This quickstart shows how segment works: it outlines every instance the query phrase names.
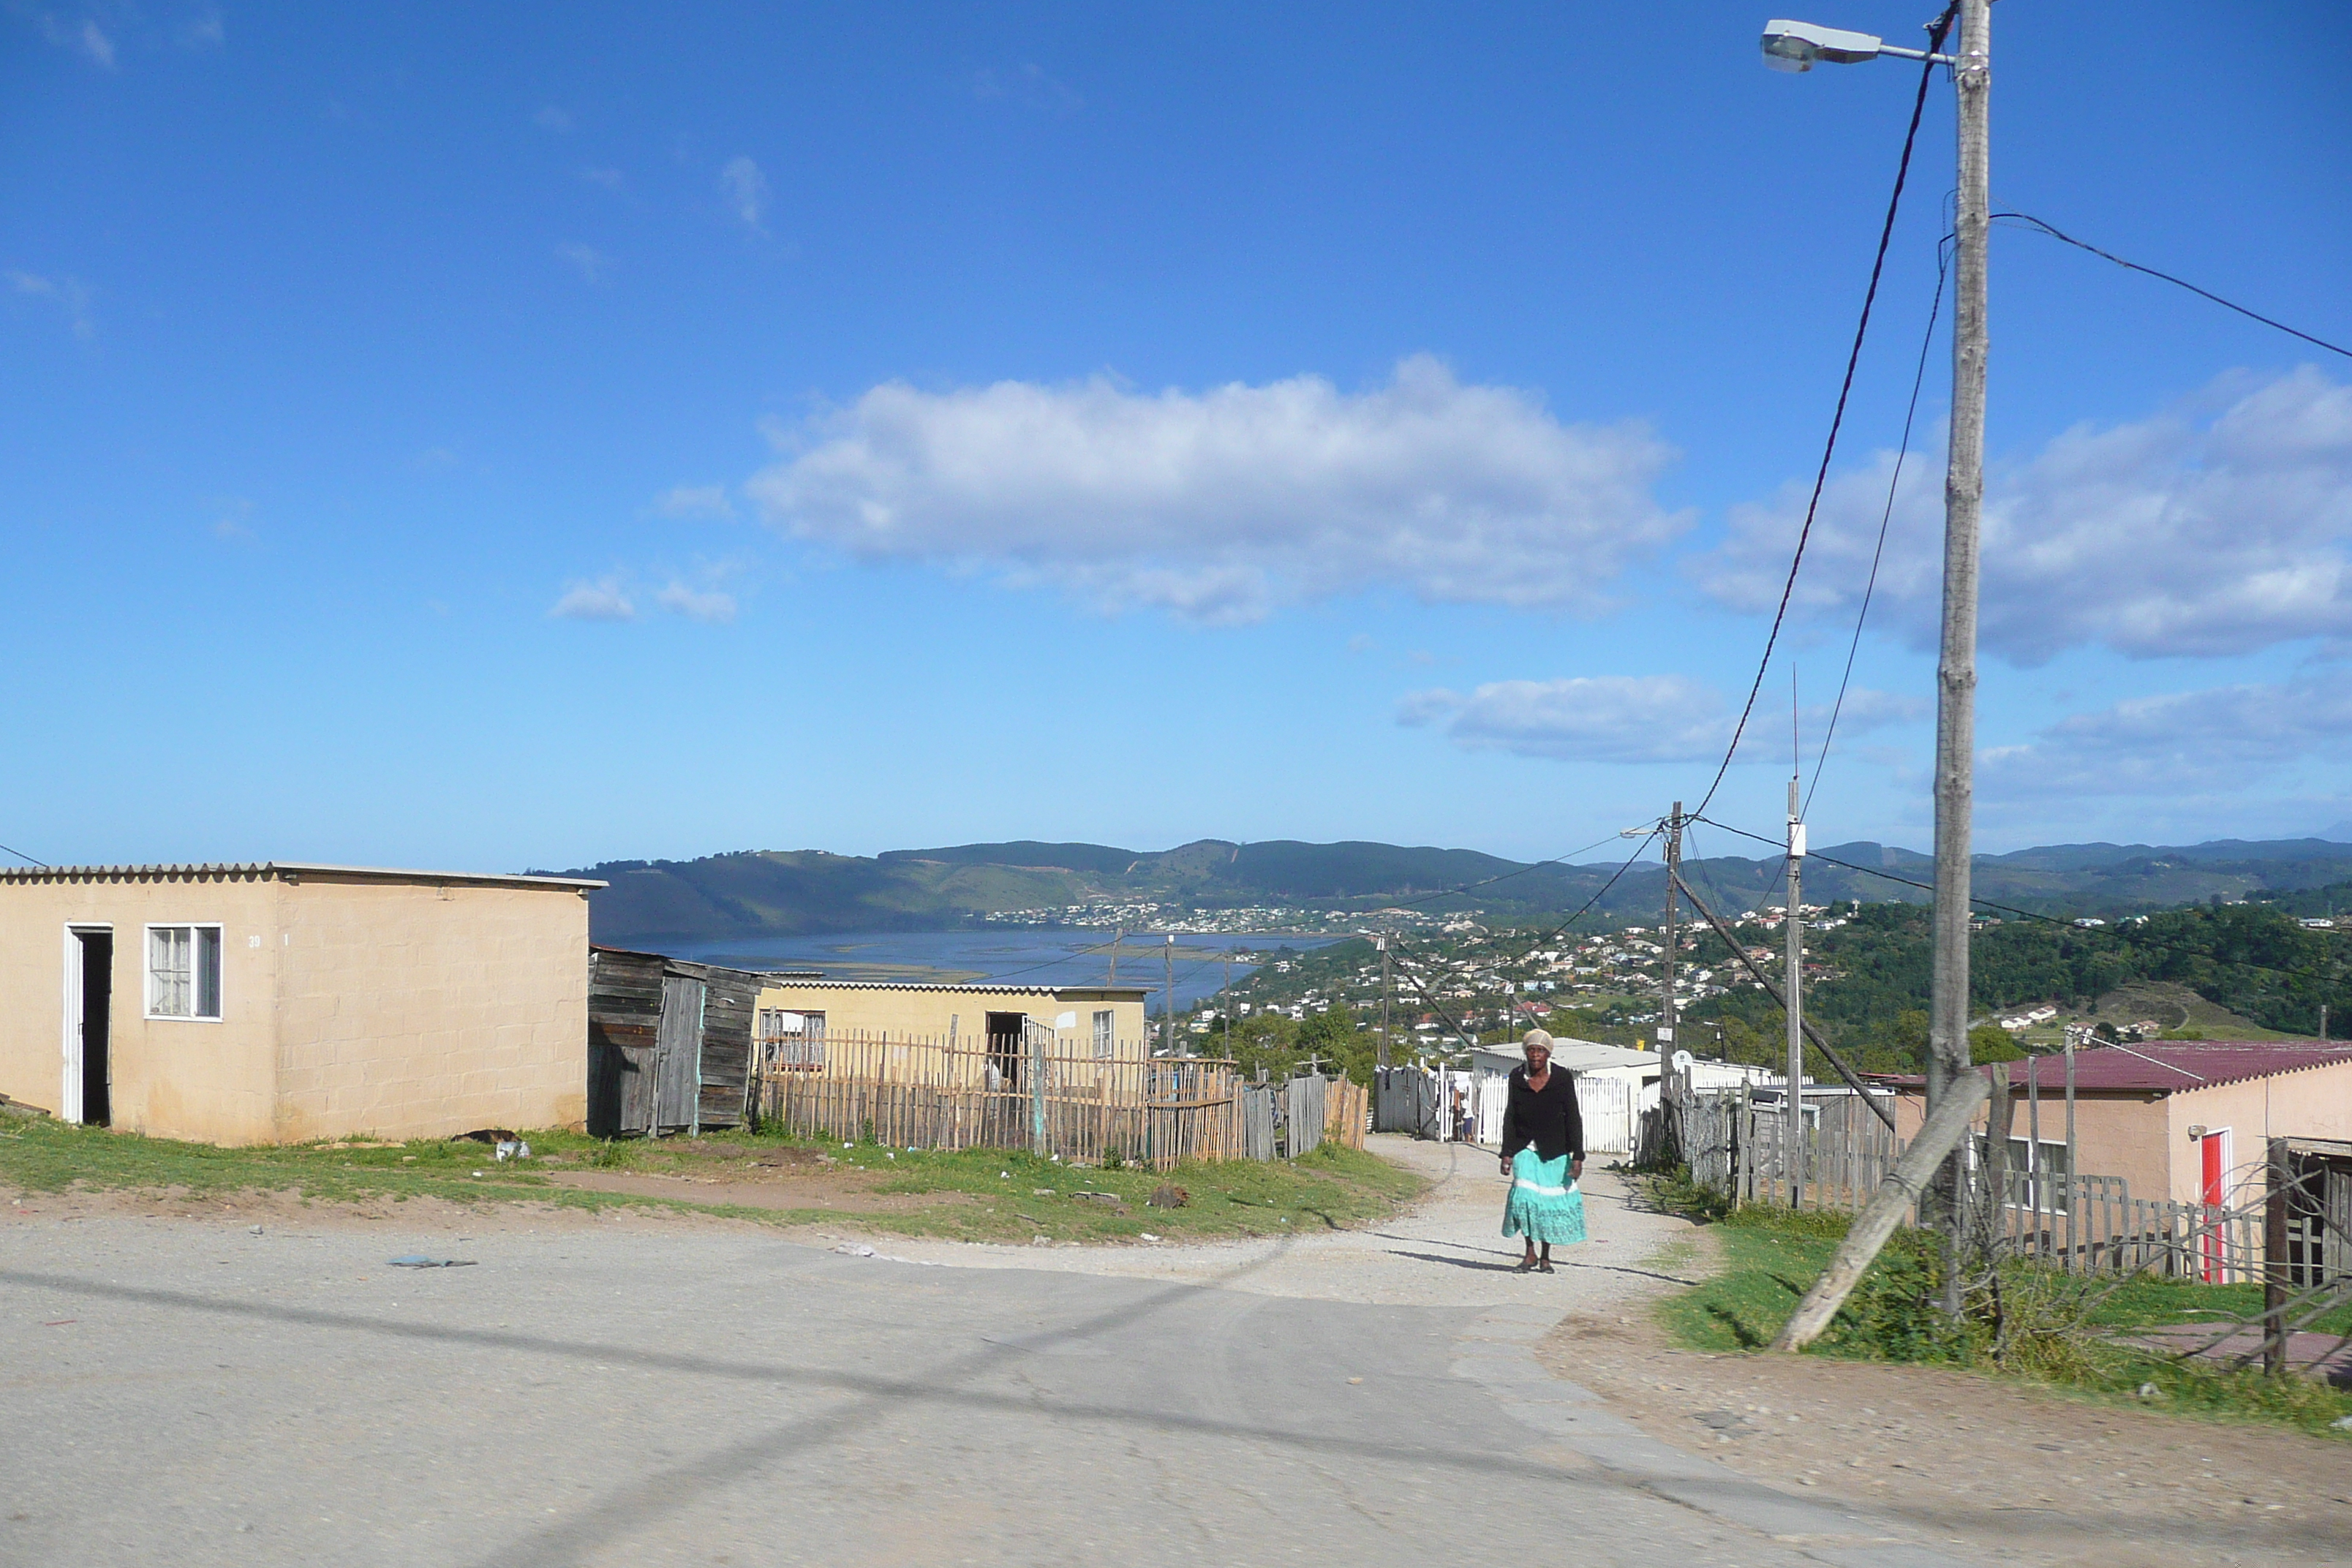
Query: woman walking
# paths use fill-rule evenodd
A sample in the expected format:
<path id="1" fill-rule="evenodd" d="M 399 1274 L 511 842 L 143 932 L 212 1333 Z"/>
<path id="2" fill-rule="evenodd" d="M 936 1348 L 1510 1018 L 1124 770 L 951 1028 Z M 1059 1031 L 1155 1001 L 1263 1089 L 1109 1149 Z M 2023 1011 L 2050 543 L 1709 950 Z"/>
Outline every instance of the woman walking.
<path id="1" fill-rule="evenodd" d="M 1552 1273 L 1551 1247 L 1584 1241 L 1586 1233 L 1582 1198 L 1578 1187 L 1584 1156 L 1580 1117 L 1570 1074 L 1550 1068 L 1551 1038 L 1544 1030 L 1530 1030 L 1522 1041 L 1526 1065 L 1511 1071 L 1502 1133 L 1502 1168 L 1513 1180 L 1503 1219 L 1502 1235 L 1525 1237 L 1525 1255 L 1517 1271 Z"/>

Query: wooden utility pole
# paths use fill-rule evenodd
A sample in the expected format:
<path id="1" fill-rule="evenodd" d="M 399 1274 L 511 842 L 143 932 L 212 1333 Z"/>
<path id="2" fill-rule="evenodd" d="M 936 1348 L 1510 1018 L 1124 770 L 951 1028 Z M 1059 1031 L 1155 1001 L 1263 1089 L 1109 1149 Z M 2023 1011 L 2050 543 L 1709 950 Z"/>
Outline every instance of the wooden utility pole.
<path id="1" fill-rule="evenodd" d="M 1118 965 L 1119 952 L 1124 937 L 1124 929 L 1123 924 L 1115 929 L 1115 937 L 1110 951 L 1108 984 L 1114 986 L 1117 984 Z"/>
<path id="2" fill-rule="evenodd" d="M 1391 1041 L 1392 987 L 1391 962 L 1388 936 L 1384 933 L 1376 939 L 1381 961 L 1382 981 L 1381 1021 L 1378 1044 L 1377 1065 L 1384 1068 L 1391 1065 Z"/>
<path id="3" fill-rule="evenodd" d="M 1792 774 L 1788 791 L 1787 858 L 1787 908 L 1785 913 L 1785 997 L 1787 1069 L 1783 1164 L 1792 1207 L 1801 1205 L 1803 1176 L 1803 1073 L 1801 864 L 1807 849 L 1805 826 L 1800 816 L 1800 778 Z"/>
<path id="4" fill-rule="evenodd" d="M 1989 132 L 1990 0 L 1959 0 L 1959 45 L 1954 73 L 1958 108 L 1958 174 L 1955 205 L 1955 306 L 1937 734 L 1932 994 L 1926 1092 L 1928 1119 L 1969 1068 L 1970 865 L 1980 516 L 1988 350 L 1987 298 L 1990 218 Z M 1961 1160 L 1954 1156 L 1937 1179 L 1939 1215 L 1946 1228 L 1945 1308 L 1955 1318 L 1960 1310 L 1961 1241 L 1966 1223 Z"/>
<path id="5" fill-rule="evenodd" d="M 1822 1333 L 1893 1231 L 1921 1196 L 1927 1179 L 1965 1137 L 1990 1086 L 1976 1073 L 1965 1073 L 1948 1089 L 1945 1097 L 1850 1228 L 1829 1266 L 1808 1292 L 1770 1348 L 1779 1352 L 1798 1352 Z"/>
<path id="6" fill-rule="evenodd" d="M 1676 1048 L 1677 1012 L 1676 1008 L 1677 921 L 1676 901 L 1684 818 L 1681 801 L 1675 801 L 1665 825 L 1665 858 L 1667 869 L 1663 931 L 1664 954 L 1660 1020 L 1655 1035 L 1661 1058 L 1670 1058 Z"/>
<path id="7" fill-rule="evenodd" d="M 1231 987 L 1232 952 L 1229 948 L 1223 958 L 1223 1003 L 1224 1043 L 1227 1059 L 1232 1059 L 1232 1045 L 1234 1002 Z"/>
<path id="8" fill-rule="evenodd" d="M 2266 1374 L 2282 1378 L 2287 1371 L 2287 1332 L 2285 1305 L 2288 1294 L 2287 1257 L 2291 1164 L 2287 1140 L 2274 1137 L 2267 1140 L 2266 1190 L 2264 1215 L 2263 1321 L 2263 1356 Z"/>
<path id="9" fill-rule="evenodd" d="M 1175 1016 L 1173 1009 L 1173 952 L 1175 942 L 1175 934 L 1172 931 L 1167 934 L 1165 947 L 1165 977 L 1163 997 L 1163 1031 L 1167 1055 L 1172 1057 L 1176 1054 L 1175 1044 Z"/>

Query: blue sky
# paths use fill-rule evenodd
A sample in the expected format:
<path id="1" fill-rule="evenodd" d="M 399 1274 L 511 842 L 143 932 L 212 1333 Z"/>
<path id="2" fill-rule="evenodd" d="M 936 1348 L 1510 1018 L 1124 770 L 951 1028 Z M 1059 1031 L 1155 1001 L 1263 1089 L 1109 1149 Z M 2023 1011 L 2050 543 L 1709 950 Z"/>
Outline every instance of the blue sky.
<path id="1" fill-rule="evenodd" d="M 1751 5 L 326 7 L 37 3 L 0 9 L 0 504 L 10 583 L 0 840 L 50 862 L 272 858 L 502 868 L 760 847 L 882 848 L 1022 836 L 1161 847 L 1200 837 L 1393 839 L 1554 856 L 1704 794 L 1754 665 L 1832 404 L 1917 73 L 1905 64 L 1767 73 Z M 1996 237 L 1979 846 L 2291 835 L 2352 819 L 2352 364 L 2033 235 Z M 2009 0 L 1995 33 L 1995 200 L 2339 342 L 2350 340 L 2352 46 L 2322 5 L 2107 9 Z M 1791 674 L 1808 757 L 1836 688 L 1928 304 L 1950 175 L 1950 90 L 1939 80 L 1793 627 L 1713 816 L 1773 832 L 1788 766 Z M 1939 334 L 1853 695 L 1813 808 L 1815 839 L 1926 843 L 1945 348 Z M 1913 41 L 1920 7 L 1843 0 L 1815 19 Z"/>

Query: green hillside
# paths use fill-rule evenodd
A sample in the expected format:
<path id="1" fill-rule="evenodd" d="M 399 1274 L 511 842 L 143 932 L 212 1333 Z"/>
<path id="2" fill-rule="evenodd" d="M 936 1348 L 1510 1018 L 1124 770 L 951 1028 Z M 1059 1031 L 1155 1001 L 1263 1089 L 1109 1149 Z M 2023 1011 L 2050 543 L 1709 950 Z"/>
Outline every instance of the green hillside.
<path id="1" fill-rule="evenodd" d="M 1611 883 L 1619 865 L 1531 865 L 1466 849 L 1351 842 L 1201 840 L 1162 852 L 1034 840 L 889 852 L 870 859 L 815 850 L 740 852 L 686 861 L 615 861 L 572 871 L 613 884 L 592 899 L 592 930 L 598 942 L 646 945 L 746 936 L 951 928 L 998 912 L 1145 901 L 1179 912 L 1274 906 L 1359 914 L 1404 901 L 1428 910 L 1479 910 L 1491 921 L 1566 919 L 1607 888 L 1586 923 L 1636 922 L 1662 907 L 1665 877 L 1654 860 L 1636 864 Z M 2189 904 L 2257 898 L 2325 904 L 2332 886 L 2352 882 L 2352 845 L 2309 839 L 2180 847 L 2103 845 L 2055 846 L 1977 859 L 1974 888 L 1979 897 L 2047 914 L 2113 919 Z M 1909 849 L 1857 842 L 1821 847 L 1807 863 L 1807 901 L 1920 902 L 1933 867 L 1927 857 Z M 1781 900 L 1779 857 L 1701 854 L 1722 847 L 1761 847 L 1708 827 L 1693 836 L 1685 876 L 1726 916 Z"/>

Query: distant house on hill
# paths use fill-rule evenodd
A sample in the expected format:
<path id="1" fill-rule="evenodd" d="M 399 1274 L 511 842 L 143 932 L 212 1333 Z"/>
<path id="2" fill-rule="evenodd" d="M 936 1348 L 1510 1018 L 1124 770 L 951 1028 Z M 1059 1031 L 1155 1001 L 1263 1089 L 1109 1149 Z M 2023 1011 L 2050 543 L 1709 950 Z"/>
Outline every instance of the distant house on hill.
<path id="1" fill-rule="evenodd" d="M 0 871 L 0 1093 L 79 1122 L 219 1144 L 285 1142 L 358 1134 L 402 1139 L 575 1123 L 585 1112 L 579 1045 L 586 1031 L 587 892 L 604 885 L 593 879 L 272 863 L 25 868 Z"/>

